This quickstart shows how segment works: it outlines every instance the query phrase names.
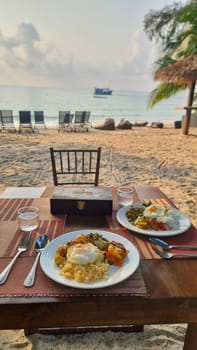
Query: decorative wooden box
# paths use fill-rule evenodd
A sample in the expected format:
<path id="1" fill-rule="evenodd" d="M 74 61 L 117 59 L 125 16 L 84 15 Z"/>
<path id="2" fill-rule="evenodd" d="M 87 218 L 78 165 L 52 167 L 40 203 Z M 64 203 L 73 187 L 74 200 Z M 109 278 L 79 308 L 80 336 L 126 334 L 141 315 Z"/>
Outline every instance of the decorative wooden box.
<path id="1" fill-rule="evenodd" d="M 110 189 L 98 188 L 97 187 L 93 188 L 81 188 L 75 187 L 71 188 L 59 187 L 54 190 L 54 191 L 50 200 L 51 213 L 55 215 L 62 215 L 66 214 L 73 215 L 112 215 L 112 193 Z"/>

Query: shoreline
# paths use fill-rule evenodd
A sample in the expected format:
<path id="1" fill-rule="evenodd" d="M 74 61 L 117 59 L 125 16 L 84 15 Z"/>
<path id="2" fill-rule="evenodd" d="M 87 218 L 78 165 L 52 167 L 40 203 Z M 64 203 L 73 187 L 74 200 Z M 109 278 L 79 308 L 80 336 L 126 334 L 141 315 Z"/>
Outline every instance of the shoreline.
<path id="1" fill-rule="evenodd" d="M 151 127 L 152 122 L 153 123 L 161 123 L 163 124 L 163 128 L 181 128 L 182 118 L 176 118 L 172 120 L 169 119 L 157 120 L 153 118 L 152 120 L 150 119 L 146 120 L 148 119 L 139 118 L 136 120 L 127 117 L 113 117 L 107 116 L 109 117 L 105 117 L 101 118 L 99 117 L 95 119 L 90 117 L 90 125 L 91 123 L 93 129 L 97 127 L 97 125 L 103 124 L 106 120 L 110 119 L 114 120 L 116 128 L 117 128 L 118 123 L 119 124 L 121 120 L 127 121 L 133 125 L 133 127 L 142 127 L 139 125 L 142 125 L 147 122 L 147 127 Z M 58 121 L 58 116 L 45 116 L 44 118 L 47 129 L 58 129 L 59 122 Z M 19 126 L 19 117 L 17 116 L 13 116 L 14 118 L 14 124 L 17 130 L 18 130 Z M 35 126 L 33 117 L 32 119 L 32 123 L 33 127 Z M 178 125 L 179 123 L 179 127 L 176 127 L 176 123 Z"/>

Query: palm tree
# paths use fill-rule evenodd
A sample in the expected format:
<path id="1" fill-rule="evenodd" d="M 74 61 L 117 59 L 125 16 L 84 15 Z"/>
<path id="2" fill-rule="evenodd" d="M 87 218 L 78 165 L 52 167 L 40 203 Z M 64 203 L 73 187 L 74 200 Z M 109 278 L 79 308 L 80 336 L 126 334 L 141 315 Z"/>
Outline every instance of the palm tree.
<path id="1" fill-rule="evenodd" d="M 155 62 L 155 73 L 159 71 L 160 69 L 170 65 L 185 57 L 197 54 L 197 0 L 195 0 L 184 6 L 177 3 L 170 6 L 165 6 L 162 10 L 158 11 L 151 10 L 145 17 L 144 24 L 144 29 L 150 40 L 154 40 L 161 44 L 164 55 Z M 149 95 L 149 107 L 152 107 L 164 99 L 168 98 L 181 91 L 186 89 L 188 85 L 168 82 L 160 83 Z"/>

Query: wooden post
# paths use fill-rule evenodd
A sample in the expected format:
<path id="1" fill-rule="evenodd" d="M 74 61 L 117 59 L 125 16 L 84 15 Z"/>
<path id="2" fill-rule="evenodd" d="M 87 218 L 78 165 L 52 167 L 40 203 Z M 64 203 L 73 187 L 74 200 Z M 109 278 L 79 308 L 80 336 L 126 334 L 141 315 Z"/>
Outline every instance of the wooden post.
<path id="1" fill-rule="evenodd" d="M 183 134 L 188 135 L 190 122 L 192 109 L 191 107 L 192 107 L 193 100 L 195 88 L 196 81 L 193 81 L 190 86 L 189 94 L 188 99 L 187 107 L 186 112 L 186 114 L 184 118 L 183 129 Z"/>

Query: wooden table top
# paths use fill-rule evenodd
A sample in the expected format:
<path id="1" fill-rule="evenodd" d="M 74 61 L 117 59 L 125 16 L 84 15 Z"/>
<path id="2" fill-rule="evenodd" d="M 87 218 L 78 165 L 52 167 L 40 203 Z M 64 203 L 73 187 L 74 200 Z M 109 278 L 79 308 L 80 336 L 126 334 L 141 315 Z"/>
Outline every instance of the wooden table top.
<path id="1" fill-rule="evenodd" d="M 88 297 L 74 295 L 68 298 L 63 298 L 47 296 L 27 296 L 19 297 L 14 295 L 7 297 L 0 297 L 1 308 L 0 319 L 0 329 L 21 328 L 38 328 L 43 327 L 47 328 L 62 327 L 78 327 L 119 325 L 142 324 L 181 323 L 188 323 L 188 329 L 185 341 L 184 350 L 194 350 L 197 342 L 197 266 L 196 259 L 186 259 L 182 258 L 167 260 L 159 259 L 150 254 L 147 259 L 146 254 L 141 256 L 140 267 L 144 280 L 147 289 L 147 293 L 143 295 L 121 295 L 117 296 L 107 294 Z M 158 188 L 149 186 L 143 187 L 136 186 L 135 201 L 152 200 L 163 200 L 172 205 L 174 205 L 166 195 Z M 50 212 L 50 198 L 53 188 L 47 188 L 43 194 L 42 198 L 34 199 L 34 204 L 39 207 L 41 219 L 46 220 L 52 218 Z M 79 224 L 80 228 L 94 225 L 94 227 L 100 228 L 95 221 L 97 219 L 88 217 L 86 222 L 80 217 Z M 5 223 L 1 218 L 0 225 L 0 240 L 6 232 L 9 238 L 11 232 L 12 225 L 5 227 Z M 134 238 L 134 242 L 138 242 L 142 241 L 148 247 L 148 238 L 140 237 L 141 235 L 129 232 Z M 116 190 L 113 188 L 113 216 L 118 209 Z M 191 227 L 188 231 L 186 236 L 197 237 L 197 230 L 195 227 Z M 71 220 L 66 227 L 71 230 L 78 227 Z M 168 238 L 169 242 L 179 240 L 182 235 L 177 236 Z M 4 258 L 0 258 L 0 266 L 3 266 L 2 262 Z M 115 228 L 121 232 L 121 227 L 115 226 Z"/>

